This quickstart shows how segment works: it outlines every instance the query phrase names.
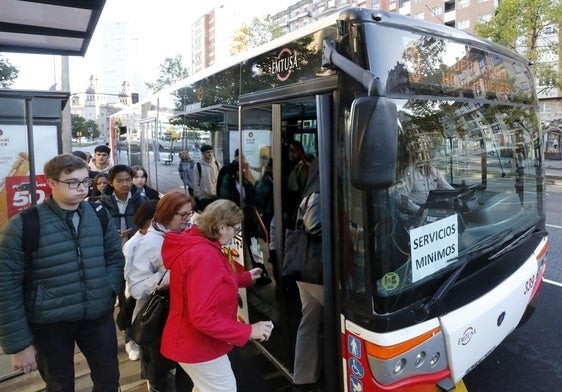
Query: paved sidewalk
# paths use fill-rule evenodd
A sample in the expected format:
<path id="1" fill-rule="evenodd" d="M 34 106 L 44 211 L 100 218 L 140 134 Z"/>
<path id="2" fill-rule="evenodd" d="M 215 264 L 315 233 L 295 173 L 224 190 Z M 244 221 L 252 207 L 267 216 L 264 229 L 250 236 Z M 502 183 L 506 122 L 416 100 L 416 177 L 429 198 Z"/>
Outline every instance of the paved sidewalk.
<path id="1" fill-rule="evenodd" d="M 237 377 L 238 391 L 291 392 L 291 382 L 262 355 L 254 343 L 249 342 L 246 346 L 234 349 L 230 356 L 233 369 Z M 140 361 L 130 361 L 124 347 L 124 334 L 118 331 L 119 344 L 118 348 L 121 392 L 147 392 L 146 380 L 140 379 Z M 9 380 L 0 383 L 0 391 L 13 392 L 45 392 L 45 385 L 37 371 L 32 373 L 19 375 Z M 76 381 L 75 392 L 91 392 L 93 384 L 90 378 L 89 368 L 84 357 L 76 347 L 75 358 L 75 367 Z M 175 392 L 174 380 L 172 375 L 169 376 L 167 392 Z"/>

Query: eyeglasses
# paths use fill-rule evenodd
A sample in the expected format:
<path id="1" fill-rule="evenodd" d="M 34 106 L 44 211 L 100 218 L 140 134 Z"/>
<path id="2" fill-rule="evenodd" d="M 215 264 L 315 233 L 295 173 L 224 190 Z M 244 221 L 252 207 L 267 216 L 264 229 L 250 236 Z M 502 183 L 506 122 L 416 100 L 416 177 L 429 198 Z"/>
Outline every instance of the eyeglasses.
<path id="1" fill-rule="evenodd" d="M 181 213 L 176 213 L 174 214 L 178 216 L 183 220 L 185 220 L 189 218 L 193 215 L 193 210 L 190 211 Z"/>
<path id="2" fill-rule="evenodd" d="M 55 179 L 55 181 L 62 183 L 64 183 L 68 185 L 69 189 L 73 190 L 78 188 L 79 185 L 83 185 L 84 188 L 89 188 L 94 180 L 87 178 L 82 181 L 74 180 L 69 181 L 59 180 Z"/>
<path id="3" fill-rule="evenodd" d="M 230 225 L 230 227 L 232 227 L 234 231 L 235 235 L 236 235 L 241 232 L 242 228 L 241 226 L 234 226 Z"/>

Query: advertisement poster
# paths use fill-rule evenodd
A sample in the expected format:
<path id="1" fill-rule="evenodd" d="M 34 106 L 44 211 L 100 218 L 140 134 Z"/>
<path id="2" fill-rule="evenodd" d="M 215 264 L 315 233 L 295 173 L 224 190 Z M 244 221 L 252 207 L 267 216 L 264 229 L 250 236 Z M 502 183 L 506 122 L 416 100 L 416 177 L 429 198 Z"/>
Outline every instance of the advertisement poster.
<path id="1" fill-rule="evenodd" d="M 269 159 L 271 158 L 271 131 L 267 130 L 251 130 L 249 131 L 242 131 L 242 138 L 244 158 L 248 164 L 251 173 L 255 181 L 260 180 L 262 176 Z M 230 147 L 229 156 L 234 158 L 234 152 L 239 146 L 238 132 L 230 132 Z"/>
<path id="2" fill-rule="evenodd" d="M 23 192 L 29 193 L 29 173 L 30 159 L 27 147 L 27 130 L 26 125 L 0 124 L 0 226 L 19 211 L 21 207 Z M 34 132 L 35 166 L 36 175 L 43 175 L 43 165 L 59 152 L 57 127 L 52 125 L 37 125 L 33 127 Z M 46 185 L 43 176 L 36 177 L 38 182 Z M 38 187 L 38 200 L 42 200 L 39 193 L 46 190 Z M 14 200 L 14 195 L 21 199 Z"/>
<path id="3" fill-rule="evenodd" d="M 8 217 L 12 217 L 27 207 L 31 206 L 30 185 L 29 176 L 12 176 L 6 178 L 6 196 L 8 212 Z M 36 198 L 38 204 L 42 203 L 51 192 L 51 188 L 47 184 L 45 176 L 42 174 L 36 176 Z"/>

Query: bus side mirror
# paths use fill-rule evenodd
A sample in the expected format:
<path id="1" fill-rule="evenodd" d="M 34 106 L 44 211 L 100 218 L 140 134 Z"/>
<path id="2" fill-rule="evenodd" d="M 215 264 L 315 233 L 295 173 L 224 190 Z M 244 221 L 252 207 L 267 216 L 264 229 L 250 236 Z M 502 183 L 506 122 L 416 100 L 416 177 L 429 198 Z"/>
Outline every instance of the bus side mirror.
<path id="1" fill-rule="evenodd" d="M 397 112 L 396 105 L 385 97 L 361 97 L 352 102 L 351 115 L 351 183 L 356 188 L 364 190 L 382 189 L 391 186 L 395 180 L 395 175 L 397 155 L 398 131 L 397 126 Z"/>

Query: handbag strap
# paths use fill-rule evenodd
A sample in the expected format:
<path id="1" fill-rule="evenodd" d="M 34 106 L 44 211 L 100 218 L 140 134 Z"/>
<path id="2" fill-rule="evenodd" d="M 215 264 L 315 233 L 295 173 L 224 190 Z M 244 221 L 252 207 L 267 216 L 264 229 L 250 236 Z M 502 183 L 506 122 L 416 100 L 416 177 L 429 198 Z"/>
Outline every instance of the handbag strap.
<path id="1" fill-rule="evenodd" d="M 157 290 L 159 287 L 165 276 L 168 271 L 167 268 L 164 273 L 158 282 L 158 283 L 154 290 Z"/>

